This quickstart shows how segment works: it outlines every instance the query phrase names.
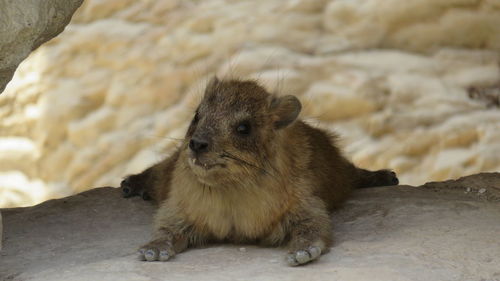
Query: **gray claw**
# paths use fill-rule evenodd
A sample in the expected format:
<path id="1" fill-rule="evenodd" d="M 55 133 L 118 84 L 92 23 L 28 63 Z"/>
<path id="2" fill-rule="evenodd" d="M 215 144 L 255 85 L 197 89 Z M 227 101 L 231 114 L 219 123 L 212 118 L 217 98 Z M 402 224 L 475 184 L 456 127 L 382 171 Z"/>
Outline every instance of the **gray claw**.
<path id="1" fill-rule="evenodd" d="M 318 258 L 321 254 L 321 248 L 316 246 L 312 246 L 305 250 L 299 250 L 294 252 L 287 255 L 286 258 L 287 263 L 291 266 L 295 266 L 307 263 L 312 261 Z"/>
<path id="2" fill-rule="evenodd" d="M 288 265 L 292 266 L 296 266 L 299 265 L 299 264 L 295 258 L 294 254 L 288 254 L 286 257 L 286 261 Z"/>
<path id="3" fill-rule="evenodd" d="M 158 256 L 159 256 L 158 250 L 154 249 L 150 249 L 146 251 L 144 255 L 146 260 L 149 261 L 154 261 L 158 260 Z"/>
<path id="4" fill-rule="evenodd" d="M 309 262 L 311 260 L 311 256 L 310 255 L 307 251 L 302 250 L 295 252 L 295 258 L 299 264 L 303 264 Z"/>
<path id="5" fill-rule="evenodd" d="M 310 247 L 309 247 L 308 251 L 311 257 L 311 260 L 318 258 L 321 254 L 321 252 L 322 252 L 320 247 L 316 246 L 312 246 Z"/>
<path id="6" fill-rule="evenodd" d="M 138 254 L 138 259 L 141 261 L 146 261 L 145 254 L 145 249 L 140 249 L 137 254 Z"/>
<path id="7" fill-rule="evenodd" d="M 160 252 L 159 256 L 159 260 L 162 261 L 168 261 L 173 255 L 169 252 L 170 251 L 164 250 Z"/>

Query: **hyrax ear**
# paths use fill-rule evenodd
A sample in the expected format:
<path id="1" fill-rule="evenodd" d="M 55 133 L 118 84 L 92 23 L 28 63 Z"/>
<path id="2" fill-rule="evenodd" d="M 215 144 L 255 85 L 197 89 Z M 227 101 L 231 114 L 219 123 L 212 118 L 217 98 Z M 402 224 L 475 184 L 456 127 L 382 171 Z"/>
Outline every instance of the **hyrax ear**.
<path id="1" fill-rule="evenodd" d="M 270 109 L 274 124 L 275 128 L 278 129 L 284 128 L 291 124 L 298 116 L 301 110 L 301 104 L 299 100 L 295 96 L 291 95 L 287 95 L 282 97 L 275 97 L 271 100 Z"/>

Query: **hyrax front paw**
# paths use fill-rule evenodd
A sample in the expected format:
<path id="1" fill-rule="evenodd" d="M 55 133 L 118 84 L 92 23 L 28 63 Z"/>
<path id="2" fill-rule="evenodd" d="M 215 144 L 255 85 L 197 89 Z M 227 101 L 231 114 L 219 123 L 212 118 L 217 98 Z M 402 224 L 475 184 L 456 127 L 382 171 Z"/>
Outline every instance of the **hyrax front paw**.
<path id="1" fill-rule="evenodd" d="M 308 263 L 318 258 L 321 254 L 321 248 L 317 246 L 311 246 L 306 249 L 299 250 L 293 251 L 287 254 L 286 258 L 286 262 L 291 266 L 296 266 Z"/>
<path id="2" fill-rule="evenodd" d="M 175 256 L 175 252 L 170 241 L 166 240 L 155 240 L 141 247 L 138 252 L 138 256 L 139 260 L 146 261 L 167 261 Z"/>
<path id="3" fill-rule="evenodd" d="M 150 200 L 151 198 L 147 191 L 146 191 L 144 187 L 144 183 L 140 180 L 139 175 L 134 175 L 126 177 L 121 183 L 120 186 L 122 190 L 122 193 L 123 197 L 127 198 L 135 196 L 139 196 L 145 200 Z"/>

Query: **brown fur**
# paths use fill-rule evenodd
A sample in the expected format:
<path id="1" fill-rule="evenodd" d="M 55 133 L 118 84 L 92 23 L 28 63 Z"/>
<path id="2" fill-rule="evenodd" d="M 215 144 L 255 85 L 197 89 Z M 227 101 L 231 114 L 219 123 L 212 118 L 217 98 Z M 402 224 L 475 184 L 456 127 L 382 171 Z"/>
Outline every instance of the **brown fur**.
<path id="1" fill-rule="evenodd" d="M 150 195 L 160 204 L 155 219 L 154 239 L 140 250 L 140 258 L 147 260 L 167 260 L 188 247 L 194 247 L 208 242 L 221 241 L 256 243 L 273 246 L 287 244 L 290 249 L 286 259 L 291 266 L 306 263 L 327 251 L 332 241 L 332 227 L 329 213 L 345 200 L 351 190 L 360 187 L 398 184 L 395 174 L 386 170 L 372 172 L 357 168 L 342 156 L 335 144 L 335 136 L 295 119 L 300 111 L 300 102 L 293 96 L 275 97 L 254 82 L 234 80 L 222 81 L 214 79 L 207 87 L 204 97 L 180 147 L 171 157 L 139 174 L 127 178 L 122 185 L 130 191 L 127 195 L 142 193 L 143 197 Z M 202 151 L 195 150 L 193 141 L 207 145 Z M 239 132 L 249 128 L 249 134 Z"/>

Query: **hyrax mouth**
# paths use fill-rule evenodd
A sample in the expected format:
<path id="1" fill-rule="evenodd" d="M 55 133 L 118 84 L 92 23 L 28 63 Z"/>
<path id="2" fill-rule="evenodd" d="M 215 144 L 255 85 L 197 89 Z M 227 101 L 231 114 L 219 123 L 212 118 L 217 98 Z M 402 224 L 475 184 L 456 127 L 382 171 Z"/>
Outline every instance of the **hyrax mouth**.
<path id="1" fill-rule="evenodd" d="M 205 160 L 201 160 L 197 157 L 190 157 L 189 160 L 189 164 L 193 167 L 201 168 L 207 171 L 217 167 L 218 168 L 222 168 L 226 167 L 226 165 L 222 163 L 218 163 Z"/>

